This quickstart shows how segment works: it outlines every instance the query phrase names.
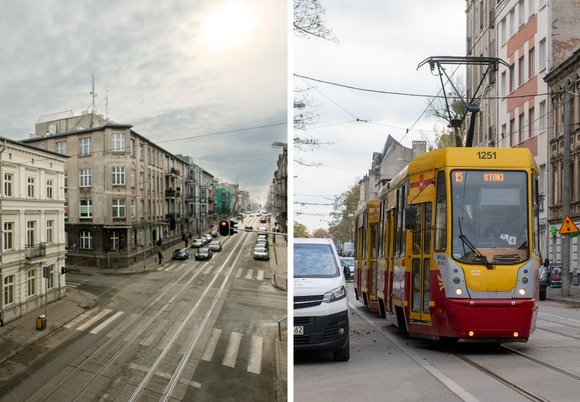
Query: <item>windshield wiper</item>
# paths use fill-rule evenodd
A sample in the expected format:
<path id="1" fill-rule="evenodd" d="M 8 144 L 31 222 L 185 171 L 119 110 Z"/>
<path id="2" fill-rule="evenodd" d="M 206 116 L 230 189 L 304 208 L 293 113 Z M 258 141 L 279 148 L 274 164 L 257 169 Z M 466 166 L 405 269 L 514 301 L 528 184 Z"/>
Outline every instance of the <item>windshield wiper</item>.
<path id="1" fill-rule="evenodd" d="M 466 236 L 461 233 L 458 238 L 461 239 L 463 243 L 467 245 L 470 250 L 479 258 L 484 262 L 484 264 L 488 270 L 492 270 L 493 266 L 489 261 L 486 256 L 481 253 L 467 238 Z"/>

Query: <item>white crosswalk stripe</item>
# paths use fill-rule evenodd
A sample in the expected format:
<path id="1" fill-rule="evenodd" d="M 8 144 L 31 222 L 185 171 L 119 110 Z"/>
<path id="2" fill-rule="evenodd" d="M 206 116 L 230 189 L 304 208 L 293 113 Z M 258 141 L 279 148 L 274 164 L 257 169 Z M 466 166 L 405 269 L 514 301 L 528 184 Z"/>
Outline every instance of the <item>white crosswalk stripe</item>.
<path id="1" fill-rule="evenodd" d="M 253 269 L 248 269 L 247 271 L 244 279 L 252 279 L 253 271 Z"/>
<path id="2" fill-rule="evenodd" d="M 231 332 L 229 336 L 227 347 L 222 359 L 221 364 L 228 367 L 235 368 L 238 363 L 243 364 L 242 362 L 238 362 L 238 357 L 240 349 L 244 343 L 245 335 L 238 332 Z M 250 350 L 246 368 L 247 372 L 255 374 L 261 374 L 261 370 L 263 357 L 263 349 L 264 339 L 262 336 L 252 335 L 250 342 Z M 202 361 L 211 362 L 216 354 L 219 355 L 216 351 L 219 340 L 222 334 L 222 329 L 214 328 L 209 338 L 201 359 Z"/>
<path id="3" fill-rule="evenodd" d="M 86 329 L 92 325 L 112 312 L 112 310 L 105 308 L 96 315 L 87 321 L 75 328 L 76 330 L 81 331 L 85 330 Z"/>
<path id="4" fill-rule="evenodd" d="M 264 279 L 264 271 L 262 270 L 258 270 L 257 277 L 256 279 L 260 281 L 263 281 Z"/>
<path id="5" fill-rule="evenodd" d="M 236 278 L 240 278 L 242 274 L 243 270 L 242 268 L 239 268 L 236 274 Z"/>
<path id="6" fill-rule="evenodd" d="M 75 288 L 82 285 L 85 282 L 68 281 L 65 282 L 65 283 L 67 287 Z"/>
<path id="7" fill-rule="evenodd" d="M 91 330 L 90 333 L 93 334 L 98 334 L 101 330 L 105 328 L 110 324 L 117 318 L 123 314 L 125 313 L 121 311 L 117 311 L 114 315 L 110 317 L 98 326 Z"/>

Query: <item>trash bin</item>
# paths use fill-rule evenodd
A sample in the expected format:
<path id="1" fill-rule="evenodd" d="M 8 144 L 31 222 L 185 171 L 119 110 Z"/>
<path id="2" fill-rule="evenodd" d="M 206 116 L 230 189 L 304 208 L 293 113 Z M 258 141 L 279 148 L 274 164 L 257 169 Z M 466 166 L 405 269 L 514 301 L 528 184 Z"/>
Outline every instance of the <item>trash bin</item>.
<path id="1" fill-rule="evenodd" d="M 36 329 L 39 330 L 44 330 L 46 327 L 46 317 L 43 313 L 36 318 Z"/>

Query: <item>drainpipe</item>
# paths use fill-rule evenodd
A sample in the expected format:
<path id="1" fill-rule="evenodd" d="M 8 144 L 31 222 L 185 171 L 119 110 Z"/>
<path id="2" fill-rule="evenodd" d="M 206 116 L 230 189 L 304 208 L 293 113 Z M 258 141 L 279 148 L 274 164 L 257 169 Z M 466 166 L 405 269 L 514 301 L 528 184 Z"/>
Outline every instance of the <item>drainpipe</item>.
<path id="1" fill-rule="evenodd" d="M 4 248 L 3 240 L 4 232 L 3 232 L 2 209 L 2 203 L 4 195 L 3 193 L 4 189 L 3 188 L 4 181 L 2 167 L 2 155 L 6 148 L 6 139 L 4 139 L 4 143 L 0 151 L 0 183 L 2 183 L 2 188 L 0 188 L 0 233 L 2 236 L 0 243 L 0 327 L 3 327 L 4 323 L 4 318 L 3 295 L 3 272 L 2 268 L 3 264 L 2 258 L 3 256 L 3 246 Z"/>

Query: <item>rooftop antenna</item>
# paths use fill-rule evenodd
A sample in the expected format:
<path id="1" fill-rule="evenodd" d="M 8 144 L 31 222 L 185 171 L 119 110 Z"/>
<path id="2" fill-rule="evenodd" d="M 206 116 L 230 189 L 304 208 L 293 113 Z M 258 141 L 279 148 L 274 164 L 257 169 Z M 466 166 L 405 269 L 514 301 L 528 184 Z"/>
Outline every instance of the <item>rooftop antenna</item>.
<path id="1" fill-rule="evenodd" d="M 108 94 L 109 90 L 107 88 L 106 90 L 105 107 L 106 108 L 105 113 L 105 118 L 108 119 Z"/>
<path id="2" fill-rule="evenodd" d="M 92 102 L 89 108 L 90 108 L 90 126 L 92 129 L 94 122 L 93 124 L 94 115 L 96 112 L 96 106 L 95 99 L 97 96 L 96 91 L 95 93 L 94 73 L 92 73 L 92 90 L 90 94 L 92 98 Z"/>
<path id="3" fill-rule="evenodd" d="M 437 56 L 427 58 L 418 65 L 417 69 L 428 63 L 432 72 L 437 67 L 444 94 L 450 125 L 455 130 L 456 147 L 462 147 L 462 141 L 460 137 L 459 130 L 468 113 L 470 113 L 470 124 L 466 136 L 465 147 L 472 147 L 475 124 L 475 118 L 480 109 L 480 104 L 476 101 L 477 93 L 481 88 L 485 79 L 488 74 L 493 75 L 497 73 L 500 63 L 508 67 L 510 65 L 500 58 L 490 57 L 476 57 L 468 56 L 464 57 L 446 56 Z M 463 98 L 451 80 L 444 67 L 445 64 L 464 65 L 480 65 L 486 67 L 481 76 L 481 79 L 471 98 Z M 448 98 L 443 80 L 443 76 L 445 76 L 459 98 L 465 104 L 465 113 L 461 116 L 452 116 Z"/>

